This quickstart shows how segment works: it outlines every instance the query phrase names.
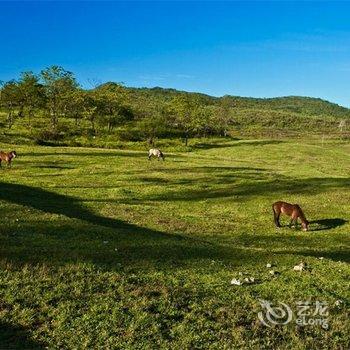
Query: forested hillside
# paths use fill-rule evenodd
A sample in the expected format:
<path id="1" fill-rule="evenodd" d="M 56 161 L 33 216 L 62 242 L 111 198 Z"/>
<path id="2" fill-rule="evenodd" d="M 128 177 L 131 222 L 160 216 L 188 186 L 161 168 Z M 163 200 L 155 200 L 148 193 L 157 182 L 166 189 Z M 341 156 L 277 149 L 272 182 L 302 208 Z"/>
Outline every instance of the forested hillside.
<path id="1" fill-rule="evenodd" d="M 29 72 L 23 72 L 19 79 L 2 83 L 0 93 L 0 122 L 1 128 L 0 141 L 12 143 L 23 143 L 102 146 L 107 147 L 117 147 L 126 142 L 147 142 L 151 145 L 162 139 L 181 141 L 186 147 L 192 137 L 224 137 L 246 135 L 258 137 L 267 135 L 271 137 L 327 134 L 327 136 L 349 138 L 350 122 L 350 110 L 322 99 L 296 96 L 272 98 L 253 98 L 230 96 L 214 97 L 199 93 L 187 92 L 157 87 L 153 88 L 133 88 L 110 82 L 84 90 L 75 79 L 74 74 L 58 66 L 52 66 L 36 74 Z"/>

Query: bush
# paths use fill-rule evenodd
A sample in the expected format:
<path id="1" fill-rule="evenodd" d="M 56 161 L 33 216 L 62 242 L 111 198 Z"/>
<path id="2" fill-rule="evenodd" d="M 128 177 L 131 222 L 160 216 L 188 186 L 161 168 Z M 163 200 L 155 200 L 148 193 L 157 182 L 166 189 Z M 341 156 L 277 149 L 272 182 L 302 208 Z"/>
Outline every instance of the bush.
<path id="1" fill-rule="evenodd" d="M 121 141 L 134 141 L 132 142 L 139 141 L 143 141 L 145 140 L 145 136 L 143 132 L 142 132 L 138 129 L 121 129 L 123 130 L 118 130 L 117 134 L 117 138 Z"/>
<path id="2" fill-rule="evenodd" d="M 46 145 L 63 140 L 65 135 L 64 132 L 57 130 L 47 129 L 43 129 L 45 130 L 38 130 L 34 136 L 34 142 L 38 145 Z"/>

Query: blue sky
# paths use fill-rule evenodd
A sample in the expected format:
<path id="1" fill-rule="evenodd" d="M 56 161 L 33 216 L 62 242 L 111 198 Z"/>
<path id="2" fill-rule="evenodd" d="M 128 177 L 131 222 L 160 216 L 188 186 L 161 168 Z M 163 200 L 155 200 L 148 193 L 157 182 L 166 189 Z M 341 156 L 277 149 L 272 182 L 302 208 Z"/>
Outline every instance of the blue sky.
<path id="1" fill-rule="evenodd" d="M 168 2 L 4 2 L 0 1 L 1 46 L 0 53 L 0 81 L 18 77 L 21 71 L 31 70 L 37 72 L 50 65 L 60 65 L 74 72 L 82 86 L 89 87 L 92 83 L 110 81 L 122 82 L 129 86 L 160 86 L 207 93 L 218 96 L 226 94 L 245 96 L 264 97 L 295 95 L 319 97 L 350 107 L 350 2 L 227 2 Z"/>

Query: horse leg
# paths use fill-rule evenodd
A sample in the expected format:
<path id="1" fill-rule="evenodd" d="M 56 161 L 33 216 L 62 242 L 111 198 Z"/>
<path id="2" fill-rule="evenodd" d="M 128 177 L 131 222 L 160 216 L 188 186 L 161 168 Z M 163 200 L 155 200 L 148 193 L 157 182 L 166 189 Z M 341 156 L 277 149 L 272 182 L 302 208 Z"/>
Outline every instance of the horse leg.
<path id="1" fill-rule="evenodd" d="M 289 228 L 291 228 L 296 227 L 293 225 L 294 219 L 292 218 L 289 224 Z"/>
<path id="2" fill-rule="evenodd" d="M 274 222 L 276 227 L 280 227 L 279 216 L 280 218 L 280 213 L 276 213 L 275 208 L 273 208 L 274 218 Z"/>
<path id="3" fill-rule="evenodd" d="M 297 219 L 299 219 L 294 215 L 292 215 L 291 222 L 290 221 L 290 226 L 291 228 L 295 228 L 297 223 Z"/>

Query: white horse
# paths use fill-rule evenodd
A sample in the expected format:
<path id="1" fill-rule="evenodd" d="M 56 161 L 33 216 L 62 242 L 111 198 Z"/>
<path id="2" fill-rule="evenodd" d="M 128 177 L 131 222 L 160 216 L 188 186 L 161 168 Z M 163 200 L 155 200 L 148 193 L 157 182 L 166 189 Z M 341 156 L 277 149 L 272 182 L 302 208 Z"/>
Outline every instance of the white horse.
<path id="1" fill-rule="evenodd" d="M 148 160 L 150 160 L 152 156 L 154 156 L 158 158 L 159 161 L 160 157 L 164 162 L 165 158 L 164 155 L 161 150 L 157 149 L 150 149 L 149 152 L 148 156 Z"/>

